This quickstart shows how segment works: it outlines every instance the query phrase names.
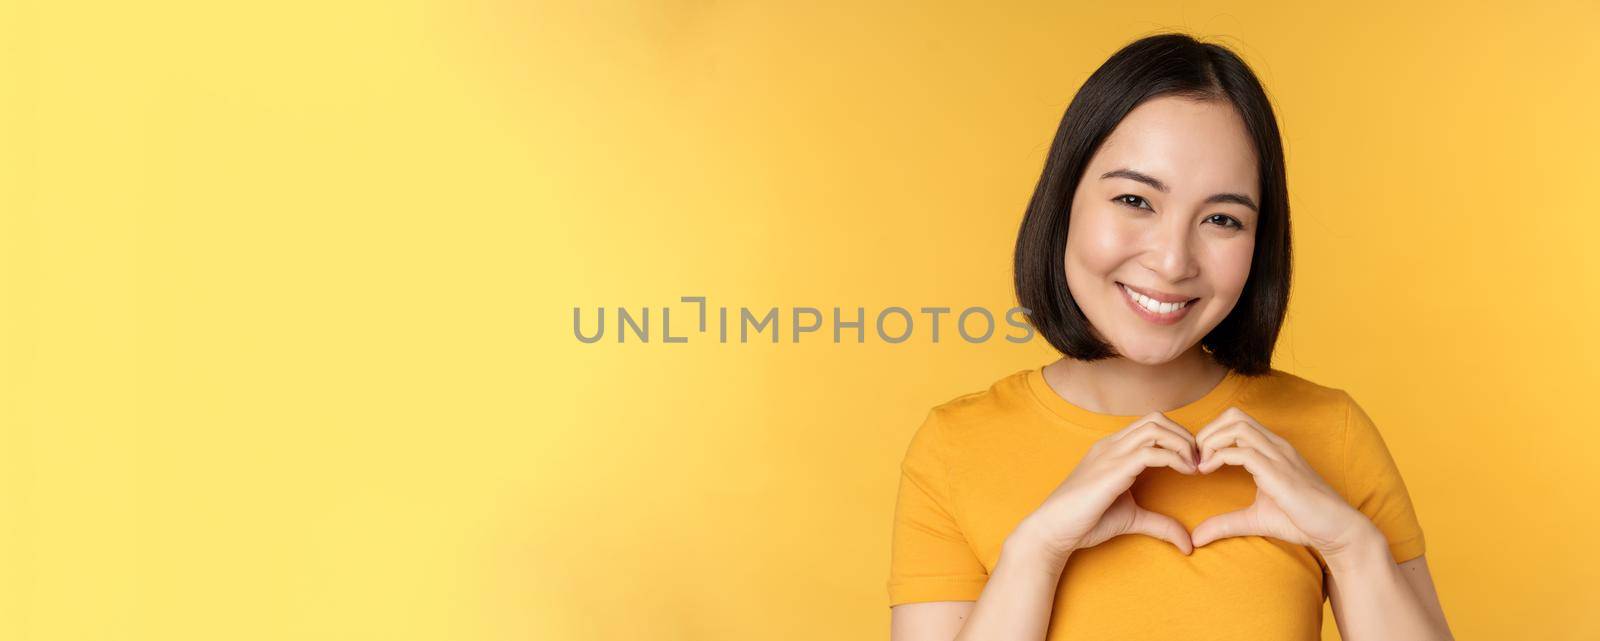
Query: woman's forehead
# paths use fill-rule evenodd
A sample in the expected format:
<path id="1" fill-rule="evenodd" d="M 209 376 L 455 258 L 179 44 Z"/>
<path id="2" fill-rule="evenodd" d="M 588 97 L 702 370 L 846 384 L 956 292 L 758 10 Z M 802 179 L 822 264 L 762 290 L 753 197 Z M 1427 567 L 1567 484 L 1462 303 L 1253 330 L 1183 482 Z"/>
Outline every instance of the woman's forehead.
<path id="1" fill-rule="evenodd" d="M 1198 101 L 1175 97 L 1162 97 L 1145 102 L 1130 112 L 1104 141 L 1091 161 L 1085 180 L 1099 180 L 1100 174 L 1118 169 L 1129 169 L 1158 178 L 1174 191 L 1210 191 L 1222 189 L 1257 194 L 1257 164 L 1254 144 L 1238 111 L 1227 101 Z"/>

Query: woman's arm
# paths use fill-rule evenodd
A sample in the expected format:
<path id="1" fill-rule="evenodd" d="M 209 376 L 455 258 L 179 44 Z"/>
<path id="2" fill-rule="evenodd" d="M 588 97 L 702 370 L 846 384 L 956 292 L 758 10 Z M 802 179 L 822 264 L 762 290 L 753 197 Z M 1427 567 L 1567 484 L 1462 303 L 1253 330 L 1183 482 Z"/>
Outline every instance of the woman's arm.
<path id="1" fill-rule="evenodd" d="M 1331 574 L 1328 578 L 1330 602 L 1341 637 L 1347 641 L 1364 641 L 1376 639 L 1404 639 L 1453 641 L 1425 559 L 1420 556 L 1401 564 L 1394 563 L 1387 541 L 1381 532 L 1373 526 L 1365 537 L 1339 554 L 1324 555 Z"/>
<path id="2" fill-rule="evenodd" d="M 1031 531 L 1019 526 L 1004 543 L 995 568 L 977 601 L 949 601 L 901 604 L 891 609 L 891 641 L 960 641 L 982 639 L 1003 639 L 1019 641 L 1037 641 L 1045 638 L 1055 594 L 1067 557 L 1055 558 L 1031 538 Z"/>

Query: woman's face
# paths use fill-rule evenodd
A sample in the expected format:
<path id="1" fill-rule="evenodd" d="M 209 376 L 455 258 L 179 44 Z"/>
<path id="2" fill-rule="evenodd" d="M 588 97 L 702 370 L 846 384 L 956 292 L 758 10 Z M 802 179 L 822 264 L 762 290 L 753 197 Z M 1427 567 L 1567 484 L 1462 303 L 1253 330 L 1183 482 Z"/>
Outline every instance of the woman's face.
<path id="1" fill-rule="evenodd" d="M 1260 199 L 1256 155 L 1245 124 L 1230 103 L 1167 96 L 1148 100 L 1131 111 L 1095 152 L 1073 195 L 1064 261 L 1069 291 L 1100 337 L 1129 360 L 1145 364 L 1165 363 L 1185 353 L 1225 318 L 1238 301 L 1250 271 Z M 1176 311 L 1145 311 L 1124 289 L 1123 284 L 1161 300 L 1189 301 Z"/>

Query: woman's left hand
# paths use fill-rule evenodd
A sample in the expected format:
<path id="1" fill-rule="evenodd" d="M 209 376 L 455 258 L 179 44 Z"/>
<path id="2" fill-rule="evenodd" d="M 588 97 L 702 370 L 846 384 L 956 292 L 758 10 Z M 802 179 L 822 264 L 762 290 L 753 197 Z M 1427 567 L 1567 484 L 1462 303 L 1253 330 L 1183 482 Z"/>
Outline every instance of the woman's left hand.
<path id="1" fill-rule="evenodd" d="M 1371 533 L 1372 522 L 1326 483 L 1288 442 L 1236 407 L 1230 407 L 1196 434 L 1196 442 L 1202 458 L 1197 471 L 1207 474 L 1225 464 L 1242 466 L 1253 476 L 1257 490 L 1254 502 L 1246 508 L 1213 516 L 1198 524 L 1190 536 L 1196 548 L 1218 539 L 1237 536 L 1260 535 L 1314 548 L 1325 557 L 1345 549 Z"/>

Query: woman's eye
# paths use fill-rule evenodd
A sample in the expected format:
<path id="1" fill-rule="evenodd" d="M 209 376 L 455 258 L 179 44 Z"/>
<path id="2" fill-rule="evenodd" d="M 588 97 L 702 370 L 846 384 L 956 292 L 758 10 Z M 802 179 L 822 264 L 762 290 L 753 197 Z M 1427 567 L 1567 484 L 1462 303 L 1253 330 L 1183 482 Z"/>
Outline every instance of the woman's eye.
<path id="1" fill-rule="evenodd" d="M 1137 208 L 1150 209 L 1147 202 L 1141 197 L 1130 194 L 1125 194 L 1115 197 L 1114 201 Z M 1139 203 L 1143 203 L 1142 207 Z"/>
<path id="2" fill-rule="evenodd" d="M 1214 214 L 1207 220 L 1222 219 L 1222 226 L 1226 228 L 1237 229 L 1242 229 L 1243 225 L 1236 219 L 1230 216 L 1219 214 Z"/>

